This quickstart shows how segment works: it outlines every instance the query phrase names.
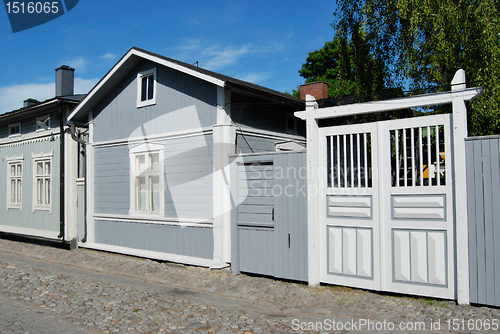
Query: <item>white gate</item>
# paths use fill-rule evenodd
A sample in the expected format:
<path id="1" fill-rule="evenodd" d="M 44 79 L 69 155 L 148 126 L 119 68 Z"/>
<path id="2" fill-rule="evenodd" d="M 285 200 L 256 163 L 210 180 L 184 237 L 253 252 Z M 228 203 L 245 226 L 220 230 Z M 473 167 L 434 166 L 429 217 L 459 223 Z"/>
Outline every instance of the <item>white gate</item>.
<path id="1" fill-rule="evenodd" d="M 320 259 L 320 280 L 324 282 L 378 290 L 416 294 L 445 298 L 455 298 L 453 205 L 450 118 L 449 114 L 432 116 L 357 125 L 320 128 L 318 134 L 320 200 L 320 228 L 324 233 L 320 241 L 320 254 L 327 254 Z"/>

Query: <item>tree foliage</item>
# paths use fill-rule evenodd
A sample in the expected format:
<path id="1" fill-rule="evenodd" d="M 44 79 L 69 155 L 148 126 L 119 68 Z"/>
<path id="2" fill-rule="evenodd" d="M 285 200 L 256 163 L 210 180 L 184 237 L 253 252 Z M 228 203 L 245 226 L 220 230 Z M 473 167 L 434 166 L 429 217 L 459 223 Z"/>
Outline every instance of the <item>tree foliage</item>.
<path id="1" fill-rule="evenodd" d="M 338 36 L 332 41 L 326 42 L 323 48 L 310 53 L 302 67 L 299 71 L 300 75 L 306 79 L 306 83 L 320 81 L 324 81 L 328 83 L 330 97 L 341 97 L 347 95 L 369 95 L 384 88 L 384 84 L 385 72 L 383 63 L 374 58 L 370 53 L 370 45 L 366 43 L 363 37 L 359 33 L 356 35 L 357 41 L 348 41 L 345 37 Z"/>
<path id="2" fill-rule="evenodd" d="M 385 65 L 389 75 L 386 79 L 386 84 L 391 86 L 409 84 L 412 89 L 419 89 L 433 87 L 438 90 L 449 90 L 450 83 L 456 71 L 461 68 L 466 71 L 468 86 L 476 85 L 484 87 L 484 94 L 469 104 L 469 134 L 474 135 L 484 135 L 500 133 L 500 6 L 498 0 L 337 0 L 338 8 L 337 21 L 332 24 L 337 34 L 349 40 L 355 40 L 361 28 L 364 33 L 365 44 L 370 45 L 370 55 Z"/>

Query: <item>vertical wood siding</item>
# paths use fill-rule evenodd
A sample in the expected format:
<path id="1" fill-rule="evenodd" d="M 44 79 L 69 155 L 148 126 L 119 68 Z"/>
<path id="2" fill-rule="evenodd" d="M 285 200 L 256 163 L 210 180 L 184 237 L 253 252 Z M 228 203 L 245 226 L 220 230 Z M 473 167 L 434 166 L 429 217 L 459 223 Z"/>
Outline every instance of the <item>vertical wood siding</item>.
<path id="1" fill-rule="evenodd" d="M 470 292 L 470 302 L 495 306 L 500 306 L 500 208 L 499 204 L 500 200 L 500 137 L 488 137 L 484 138 L 472 138 L 466 141 L 467 171 L 467 192 L 469 236 Z"/>
<path id="2" fill-rule="evenodd" d="M 216 113 L 217 91 L 216 86 L 196 78 L 156 64 L 145 62 L 134 71 L 105 98 L 94 110 L 95 119 L 94 124 L 95 133 L 94 138 L 96 142 L 120 139 L 136 136 L 153 135 L 211 126 L 216 123 Z M 137 73 L 157 67 L 157 96 L 155 105 L 137 108 Z"/>
<path id="3" fill-rule="evenodd" d="M 97 243 L 165 253 L 211 259 L 213 255 L 213 230 L 211 226 L 204 225 L 187 227 L 175 225 L 131 222 L 95 220 L 95 234 Z"/>
<path id="4" fill-rule="evenodd" d="M 0 225 L 25 228 L 46 231 L 59 231 L 59 197 L 60 192 L 59 185 L 60 179 L 59 136 L 55 136 L 17 144 L 0 146 Z M 53 151 L 51 181 L 52 201 L 51 212 L 47 211 L 37 210 L 33 211 L 33 196 L 35 189 L 34 182 L 32 153 L 38 154 L 43 153 L 49 153 Z M 6 157 L 23 156 L 22 185 L 22 210 L 16 209 L 7 209 L 7 164 Z"/>

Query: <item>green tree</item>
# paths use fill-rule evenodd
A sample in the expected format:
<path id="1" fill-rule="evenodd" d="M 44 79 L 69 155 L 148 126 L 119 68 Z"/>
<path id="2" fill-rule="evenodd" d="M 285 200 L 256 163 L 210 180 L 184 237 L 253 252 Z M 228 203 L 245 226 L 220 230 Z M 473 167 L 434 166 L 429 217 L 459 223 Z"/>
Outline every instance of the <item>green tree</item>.
<path id="1" fill-rule="evenodd" d="M 500 133 L 500 35 L 500 2 L 496 0 L 337 0 L 338 7 L 337 20 L 332 25 L 336 31 L 345 34 L 348 38 L 356 35 L 361 25 L 365 33 L 365 42 L 371 45 L 371 53 L 375 59 L 380 59 L 389 70 L 390 75 L 387 81 L 394 85 L 408 83 L 412 89 L 434 87 L 438 90 L 449 90 L 449 85 L 456 71 L 461 68 L 466 71 L 468 86 L 479 85 L 484 88 L 484 94 L 469 104 L 469 134 L 474 135 L 486 135 Z"/>
<path id="2" fill-rule="evenodd" d="M 385 69 L 383 63 L 372 56 L 370 52 L 371 47 L 365 40 L 362 30 L 358 29 L 357 33 L 349 41 L 346 37 L 339 34 L 331 41 L 326 42 L 323 48 L 309 53 L 309 55 L 299 71 L 300 75 L 306 79 L 306 83 L 321 81 L 325 81 L 329 87 L 329 97 L 339 97 L 347 95 L 369 95 L 382 90 L 385 86 Z M 294 91 L 296 95 L 299 91 Z"/>

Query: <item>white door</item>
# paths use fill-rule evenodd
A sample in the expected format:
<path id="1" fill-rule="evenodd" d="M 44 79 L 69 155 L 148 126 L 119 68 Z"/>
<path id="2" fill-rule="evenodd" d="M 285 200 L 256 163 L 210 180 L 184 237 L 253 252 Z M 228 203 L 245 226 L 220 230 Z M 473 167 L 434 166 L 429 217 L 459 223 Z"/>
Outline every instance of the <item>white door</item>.
<path id="1" fill-rule="evenodd" d="M 454 233 L 450 120 L 449 114 L 356 125 L 322 128 L 318 131 L 319 169 L 320 250 L 323 255 L 320 260 L 320 278 L 322 282 L 362 288 L 454 299 L 455 295 L 454 279 Z"/>

